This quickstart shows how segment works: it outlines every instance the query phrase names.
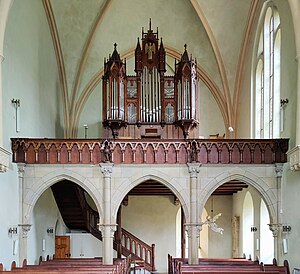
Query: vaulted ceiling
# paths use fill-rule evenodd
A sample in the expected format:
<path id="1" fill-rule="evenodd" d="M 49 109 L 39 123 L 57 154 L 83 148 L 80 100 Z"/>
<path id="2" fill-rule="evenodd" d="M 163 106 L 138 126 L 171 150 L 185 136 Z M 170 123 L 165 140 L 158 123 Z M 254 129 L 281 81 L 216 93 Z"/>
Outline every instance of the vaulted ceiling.
<path id="1" fill-rule="evenodd" d="M 180 59 L 184 43 L 188 43 L 188 50 L 198 61 L 198 74 L 201 81 L 207 88 L 216 102 L 222 117 L 225 130 L 229 126 L 235 127 L 245 59 L 247 54 L 247 46 L 253 29 L 253 25 L 261 4 L 265 1 L 255 0 L 163 0 L 63 0 L 43 0 L 44 7 L 48 21 L 54 45 L 59 70 L 65 121 L 65 137 L 77 137 L 79 123 L 83 118 L 87 104 L 91 104 L 93 91 L 98 88 L 103 71 L 103 60 L 112 52 L 114 43 L 118 43 L 118 50 L 123 58 L 127 59 L 129 74 L 133 74 L 133 55 L 137 40 L 141 35 L 142 26 L 147 31 L 150 17 L 153 29 L 159 28 L 159 34 L 163 39 L 168 56 L 169 68 L 173 68 L 174 58 Z"/>

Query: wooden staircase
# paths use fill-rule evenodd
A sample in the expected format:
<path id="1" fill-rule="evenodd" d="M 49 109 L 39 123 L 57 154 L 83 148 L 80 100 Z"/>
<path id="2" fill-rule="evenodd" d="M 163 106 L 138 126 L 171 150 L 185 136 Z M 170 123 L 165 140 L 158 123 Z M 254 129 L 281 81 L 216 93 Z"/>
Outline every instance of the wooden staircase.
<path id="1" fill-rule="evenodd" d="M 93 210 L 86 200 L 84 190 L 79 186 L 67 180 L 64 180 L 51 186 L 54 197 L 63 219 L 67 227 L 71 229 L 79 229 L 90 233 L 94 236 L 102 241 L 102 235 L 97 226 L 99 222 L 99 215 L 97 211 Z M 117 250 L 119 245 L 121 245 L 120 249 L 123 256 L 130 257 L 134 261 L 143 261 L 145 269 L 151 272 L 155 272 L 155 245 L 153 244 L 150 246 L 129 232 L 122 228 L 120 233 L 115 233 L 114 245 L 114 249 Z M 120 239 L 116 239 L 118 234 L 119 234 Z"/>

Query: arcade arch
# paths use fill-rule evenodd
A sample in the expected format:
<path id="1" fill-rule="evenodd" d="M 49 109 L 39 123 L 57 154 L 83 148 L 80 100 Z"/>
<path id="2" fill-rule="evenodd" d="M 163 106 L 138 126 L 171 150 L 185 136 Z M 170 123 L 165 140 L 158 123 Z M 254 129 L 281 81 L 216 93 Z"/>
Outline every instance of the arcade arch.
<path id="1" fill-rule="evenodd" d="M 40 178 L 37 182 L 32 182 L 33 179 L 29 177 L 25 180 L 23 178 L 25 186 L 23 196 L 24 197 L 23 204 L 23 224 L 30 224 L 32 216 L 33 209 L 37 201 L 44 192 L 53 185 L 58 182 L 63 180 L 67 180 L 73 182 L 83 188 L 87 192 L 94 202 L 97 208 L 99 215 L 100 221 L 103 217 L 103 212 L 101 203 L 102 201 L 102 194 L 98 182 L 92 181 L 76 172 L 71 171 L 67 169 L 60 169 L 48 173 Z"/>

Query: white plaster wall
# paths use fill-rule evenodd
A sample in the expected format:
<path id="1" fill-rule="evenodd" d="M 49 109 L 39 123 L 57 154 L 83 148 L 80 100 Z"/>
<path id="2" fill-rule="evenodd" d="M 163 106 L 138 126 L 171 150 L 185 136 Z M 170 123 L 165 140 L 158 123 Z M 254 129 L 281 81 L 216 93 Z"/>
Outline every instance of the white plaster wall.
<path id="1" fill-rule="evenodd" d="M 99 240 L 89 233 L 67 233 L 66 235 L 70 236 L 70 247 L 71 257 L 74 258 L 87 258 L 102 257 L 102 241 Z"/>
<path id="2" fill-rule="evenodd" d="M 4 121 L 4 148 L 10 150 L 10 137 L 63 137 L 60 120 L 60 103 L 58 83 L 58 76 L 56 58 L 54 53 L 52 40 L 44 10 L 43 5 L 41 1 L 27 1 L 14 1 L 9 14 L 5 35 L 4 46 L 4 52 L 5 60 L 2 64 L 3 80 L 3 111 L 6 117 Z M 14 105 L 10 102 L 13 99 L 20 99 L 20 132 L 16 132 L 16 117 Z"/>
<path id="3" fill-rule="evenodd" d="M 219 134 L 219 136 L 223 136 L 226 131 L 222 114 L 213 96 L 206 86 L 204 85 L 202 81 L 199 81 L 199 94 L 198 96 L 200 117 L 199 126 L 199 135 L 205 138 L 209 138 L 209 135 Z M 210 121 L 209 123 L 206 121 Z"/>
<path id="4" fill-rule="evenodd" d="M 174 205 L 174 198 L 171 196 L 129 196 L 128 206 L 122 206 L 122 227 L 148 244 L 148 245 L 155 244 L 155 260 L 157 271 L 160 273 L 167 273 L 167 254 L 171 254 L 173 257 L 176 253 L 176 216 L 180 206 L 178 205 Z"/>

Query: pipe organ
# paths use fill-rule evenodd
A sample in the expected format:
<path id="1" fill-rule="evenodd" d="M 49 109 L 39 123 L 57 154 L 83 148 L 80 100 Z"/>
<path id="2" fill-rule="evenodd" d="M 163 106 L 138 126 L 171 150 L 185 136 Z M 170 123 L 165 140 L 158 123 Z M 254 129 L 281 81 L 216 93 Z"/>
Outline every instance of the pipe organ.
<path id="1" fill-rule="evenodd" d="M 155 33 L 151 28 L 151 21 L 147 32 L 142 31 L 142 36 L 141 41 L 138 39 L 135 51 L 135 76 L 126 75 L 126 63 L 120 58 L 116 43 L 112 54 L 104 64 L 103 89 L 103 122 L 104 128 L 111 129 L 111 134 L 107 130 L 106 136 L 115 138 L 119 137 L 140 139 L 141 138 L 162 138 L 175 139 L 188 138 L 192 132 L 194 138 L 198 138 L 199 134 L 194 130 L 198 125 L 197 108 L 198 82 L 197 79 L 197 65 L 195 61 L 188 56 L 186 45 L 180 60 L 175 62 L 175 76 L 166 76 L 166 54 L 162 39 L 159 42 L 158 33 L 158 29 Z"/>

